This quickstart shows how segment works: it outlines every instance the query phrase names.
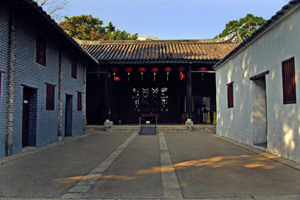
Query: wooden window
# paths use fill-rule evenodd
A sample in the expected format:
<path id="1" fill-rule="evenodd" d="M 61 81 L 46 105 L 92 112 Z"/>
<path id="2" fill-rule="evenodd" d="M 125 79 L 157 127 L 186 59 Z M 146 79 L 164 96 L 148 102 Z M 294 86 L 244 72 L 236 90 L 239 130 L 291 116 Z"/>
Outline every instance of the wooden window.
<path id="1" fill-rule="evenodd" d="M 71 77 L 75 79 L 77 79 L 77 61 L 73 59 L 72 58 L 71 67 Z"/>
<path id="2" fill-rule="evenodd" d="M 46 41 L 42 39 L 39 37 L 37 37 L 36 42 L 36 62 L 44 66 L 46 66 Z"/>
<path id="3" fill-rule="evenodd" d="M 296 103 L 296 92 L 295 73 L 295 69 L 294 58 L 295 57 L 291 58 L 282 62 L 282 77 L 283 95 L 283 104 L 292 104 Z"/>
<path id="4" fill-rule="evenodd" d="M 56 86 L 52 84 L 46 83 L 46 110 L 54 110 L 55 104 L 54 105 L 55 101 L 55 88 Z"/>
<path id="5" fill-rule="evenodd" d="M 227 96 L 228 104 L 228 108 L 233 108 L 234 106 L 233 91 L 233 82 L 232 82 L 228 84 L 227 85 Z"/>
<path id="6" fill-rule="evenodd" d="M 82 110 L 82 92 L 79 92 L 78 90 L 77 95 L 77 110 L 80 111 Z"/>

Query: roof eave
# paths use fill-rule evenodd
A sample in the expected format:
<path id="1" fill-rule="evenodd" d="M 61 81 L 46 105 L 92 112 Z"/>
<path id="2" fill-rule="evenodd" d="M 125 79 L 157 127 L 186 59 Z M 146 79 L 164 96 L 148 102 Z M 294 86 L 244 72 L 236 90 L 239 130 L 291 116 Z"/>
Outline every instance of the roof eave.
<path id="1" fill-rule="evenodd" d="M 296 10 L 299 6 L 299 4 L 300 0 L 291 0 L 288 5 L 283 6 L 281 10 L 280 10 L 273 16 L 262 26 L 256 31 L 248 38 L 245 40 L 238 46 L 221 60 L 216 64 L 213 67 L 214 71 L 220 68 L 225 64 L 232 58 L 238 54 L 257 40 L 265 34 L 276 25 L 279 23 Z M 298 3 L 298 5 L 294 5 Z"/>
<path id="2" fill-rule="evenodd" d="M 29 20 L 34 23 L 38 23 L 42 26 L 47 27 L 47 31 L 50 26 L 52 32 L 53 31 L 58 34 L 66 45 L 75 48 L 74 50 L 76 51 L 84 57 L 87 61 L 92 63 L 95 64 L 99 64 L 99 62 L 87 52 L 70 36 L 45 12 L 37 3 L 32 0 L 6 0 L 7 3 L 20 12 L 31 12 L 30 16 L 28 13 L 24 17 L 31 16 L 37 16 L 39 17 L 34 17 L 34 20 L 32 17 L 28 17 Z"/>

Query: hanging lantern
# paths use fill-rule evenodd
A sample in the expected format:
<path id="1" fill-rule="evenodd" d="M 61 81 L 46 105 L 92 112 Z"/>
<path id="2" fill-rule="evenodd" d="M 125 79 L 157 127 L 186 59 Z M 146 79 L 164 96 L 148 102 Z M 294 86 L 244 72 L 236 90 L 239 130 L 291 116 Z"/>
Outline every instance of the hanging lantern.
<path id="1" fill-rule="evenodd" d="M 131 67 L 127 67 L 125 68 L 125 72 L 127 72 L 128 76 L 128 81 L 130 81 L 130 74 L 133 70 L 133 68 Z"/>
<path id="2" fill-rule="evenodd" d="M 182 73 L 185 71 L 185 68 L 182 66 L 178 67 L 177 69 L 180 73 L 180 78 L 181 80 L 185 79 L 185 74 Z"/>
<path id="3" fill-rule="evenodd" d="M 114 68 L 111 68 L 111 70 L 113 74 L 114 77 L 116 74 L 119 70 L 117 67 L 112 67 Z"/>
<path id="4" fill-rule="evenodd" d="M 186 76 L 185 74 L 181 73 L 179 76 L 181 80 L 184 80 Z"/>
<path id="5" fill-rule="evenodd" d="M 102 70 L 102 68 L 100 67 L 96 67 L 95 70 L 95 72 L 101 72 Z M 98 81 L 100 77 L 100 73 L 97 73 Z"/>
<path id="6" fill-rule="evenodd" d="M 156 79 L 156 74 L 159 70 L 159 68 L 158 67 L 155 67 L 151 68 L 151 71 L 154 75 L 154 82 Z"/>
<path id="7" fill-rule="evenodd" d="M 146 71 L 146 68 L 144 67 L 139 67 L 138 70 L 141 74 L 141 80 L 143 80 L 143 73 L 147 72 Z"/>
<path id="8" fill-rule="evenodd" d="M 100 67 L 96 67 L 95 70 L 97 72 L 101 72 L 102 70 L 102 68 Z"/>
<path id="9" fill-rule="evenodd" d="M 167 82 L 169 79 L 169 74 L 172 70 L 172 68 L 170 67 L 165 67 L 164 70 L 167 74 Z"/>
<path id="10" fill-rule="evenodd" d="M 203 71 L 201 72 L 207 71 L 207 67 L 203 66 L 201 67 L 200 68 L 199 66 L 198 71 Z M 204 80 L 204 73 L 201 73 L 202 79 L 203 82 Z"/>
<path id="11" fill-rule="evenodd" d="M 203 66 L 201 67 L 200 68 L 199 66 L 198 71 L 207 71 L 207 67 Z"/>
<path id="12" fill-rule="evenodd" d="M 114 81 L 118 82 L 119 81 L 121 80 L 120 76 L 114 76 Z"/>

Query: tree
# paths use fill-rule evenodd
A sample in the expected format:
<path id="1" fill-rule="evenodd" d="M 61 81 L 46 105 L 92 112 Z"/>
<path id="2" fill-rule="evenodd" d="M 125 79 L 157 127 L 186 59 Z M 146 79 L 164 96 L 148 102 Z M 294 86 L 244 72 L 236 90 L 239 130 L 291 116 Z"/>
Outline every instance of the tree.
<path id="1" fill-rule="evenodd" d="M 233 38 L 237 36 L 237 33 L 239 33 L 240 37 L 244 40 L 249 37 L 260 27 L 267 21 L 261 17 L 258 17 L 251 14 L 247 14 L 244 18 L 240 18 L 239 20 L 234 20 L 230 21 L 226 24 L 225 28 L 222 32 L 222 33 L 215 37 L 218 38 L 223 37 L 229 35 L 229 34 L 234 33 L 234 34 Z"/>
<path id="2" fill-rule="evenodd" d="M 105 28 L 101 27 L 102 24 L 103 26 L 103 21 L 98 19 L 99 18 L 93 18 L 92 15 L 79 15 L 81 16 L 67 17 L 63 17 L 66 19 L 58 24 L 71 36 L 77 39 L 88 40 L 99 40 L 104 37 L 103 36 L 105 32 Z"/>
<path id="3" fill-rule="evenodd" d="M 59 23 L 60 26 L 71 36 L 77 39 L 88 40 L 136 40 L 138 36 L 138 34 L 137 33 L 133 35 L 130 34 L 125 31 L 116 30 L 115 26 L 113 26 L 112 22 L 109 22 L 108 26 L 102 27 L 103 23 L 103 21 L 93 17 L 92 15 L 81 15 L 68 18 L 70 17 L 65 17 L 65 20 Z"/>
<path id="4" fill-rule="evenodd" d="M 61 17 L 60 14 L 57 13 L 64 8 L 68 2 L 67 0 L 33 0 L 38 3 L 39 6 L 43 7 L 44 10 L 55 19 L 57 20 Z"/>

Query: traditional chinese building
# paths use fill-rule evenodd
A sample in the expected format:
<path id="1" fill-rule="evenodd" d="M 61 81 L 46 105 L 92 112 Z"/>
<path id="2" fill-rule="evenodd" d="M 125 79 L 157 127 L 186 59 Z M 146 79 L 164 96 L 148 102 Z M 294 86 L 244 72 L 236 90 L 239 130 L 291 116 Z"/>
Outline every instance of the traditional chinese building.
<path id="1" fill-rule="evenodd" d="M 139 123 L 139 119 L 144 120 L 153 120 L 153 116 L 158 116 L 158 123 L 163 124 L 176 124 L 181 123 L 181 119 L 184 113 L 196 123 L 202 123 L 202 109 L 204 104 L 209 111 L 215 111 L 216 103 L 215 72 L 211 67 L 215 64 L 235 48 L 237 44 L 231 42 L 230 37 L 225 38 L 204 40 L 165 40 L 143 41 L 100 41 L 96 42 L 84 41 L 78 41 L 86 51 L 99 61 L 100 65 L 96 66 L 89 66 L 87 73 L 87 124 L 103 124 L 105 119 L 109 119 L 113 120 L 115 124 L 135 124 Z"/>

